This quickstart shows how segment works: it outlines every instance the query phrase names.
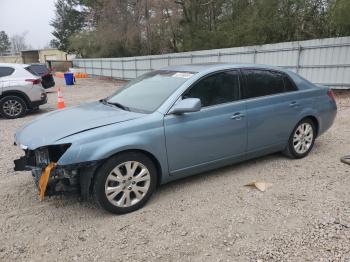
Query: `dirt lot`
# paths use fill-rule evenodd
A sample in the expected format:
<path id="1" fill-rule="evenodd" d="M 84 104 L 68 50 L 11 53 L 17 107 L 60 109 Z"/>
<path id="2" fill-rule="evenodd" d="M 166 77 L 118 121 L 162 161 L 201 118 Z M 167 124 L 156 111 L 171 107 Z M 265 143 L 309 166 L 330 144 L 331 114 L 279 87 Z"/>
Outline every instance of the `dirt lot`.
<path id="1" fill-rule="evenodd" d="M 55 109 L 56 93 L 49 93 L 49 103 L 38 112 L 17 120 L 0 120 L 0 261 L 185 261 L 350 261 L 350 166 L 340 163 L 339 158 L 350 153 L 350 91 L 337 95 L 339 112 L 333 128 L 317 140 L 314 149 L 307 158 L 300 160 L 289 160 L 279 153 L 171 183 L 160 187 L 147 205 L 139 211 L 121 216 L 111 215 L 95 207 L 93 202 L 78 203 L 77 196 L 53 197 L 40 203 L 30 172 L 13 172 L 13 160 L 23 153 L 13 145 L 13 135 L 16 129 L 45 112 Z M 65 101 L 68 106 L 102 98 L 114 91 L 118 83 L 104 80 L 80 80 L 75 88 L 63 88 Z M 263 180 L 274 184 L 265 193 L 242 185 L 256 180 Z M 62 80 L 57 79 L 58 85 L 63 87 Z"/>

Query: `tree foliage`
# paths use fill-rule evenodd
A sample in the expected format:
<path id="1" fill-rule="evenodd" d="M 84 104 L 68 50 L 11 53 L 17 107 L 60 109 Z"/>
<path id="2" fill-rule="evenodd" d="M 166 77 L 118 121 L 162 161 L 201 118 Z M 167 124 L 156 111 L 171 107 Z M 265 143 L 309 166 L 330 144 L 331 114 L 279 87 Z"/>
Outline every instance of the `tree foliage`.
<path id="1" fill-rule="evenodd" d="M 161 0 L 59 0 L 56 4 L 56 17 L 53 23 L 57 46 L 66 51 L 74 50 L 84 57 L 110 57 L 158 54 L 173 52 L 251 45 L 350 35 L 350 0 Z"/>
<path id="2" fill-rule="evenodd" d="M 11 43 L 8 36 L 5 32 L 6 31 L 0 31 L 0 54 L 4 53 L 10 50 L 11 46 Z"/>
<path id="3" fill-rule="evenodd" d="M 85 13 L 76 9 L 79 4 L 78 0 L 58 0 L 55 4 L 56 11 L 55 14 L 55 18 L 51 21 L 50 25 L 54 27 L 52 34 L 55 38 L 51 41 L 50 45 L 59 49 L 70 52 L 73 51 L 70 46 L 69 42 L 69 38 L 76 33 L 84 29 Z"/>

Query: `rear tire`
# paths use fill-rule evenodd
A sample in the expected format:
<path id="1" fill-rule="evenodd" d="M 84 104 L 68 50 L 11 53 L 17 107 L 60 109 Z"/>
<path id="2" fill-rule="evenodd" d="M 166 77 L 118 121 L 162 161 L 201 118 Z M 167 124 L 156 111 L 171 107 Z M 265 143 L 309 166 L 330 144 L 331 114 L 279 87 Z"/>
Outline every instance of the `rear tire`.
<path id="1" fill-rule="evenodd" d="M 0 115 L 5 118 L 9 119 L 13 119 L 22 117 L 26 114 L 27 108 L 27 106 L 25 102 L 21 97 L 13 95 L 9 95 L 4 97 L 0 99 Z"/>
<path id="2" fill-rule="evenodd" d="M 109 212 L 116 214 L 122 214 L 134 211 L 144 206 L 155 190 L 157 182 L 157 170 L 152 160 L 142 153 L 134 152 L 127 152 L 112 157 L 107 160 L 96 173 L 93 186 L 93 196 L 98 205 Z"/>
<path id="3" fill-rule="evenodd" d="M 290 158 L 294 159 L 298 159 L 306 157 L 312 149 L 314 145 L 314 143 L 316 136 L 316 130 L 314 122 L 310 118 L 305 118 L 299 122 L 293 130 L 292 134 L 291 134 L 289 139 L 287 148 L 282 152 Z"/>

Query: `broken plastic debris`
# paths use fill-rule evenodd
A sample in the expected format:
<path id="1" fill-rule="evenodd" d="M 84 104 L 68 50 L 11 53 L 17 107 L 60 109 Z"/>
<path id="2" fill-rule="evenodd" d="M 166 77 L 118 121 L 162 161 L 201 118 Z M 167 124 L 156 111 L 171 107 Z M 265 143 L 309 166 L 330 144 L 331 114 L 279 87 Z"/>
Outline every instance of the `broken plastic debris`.
<path id="1" fill-rule="evenodd" d="M 42 174 L 39 181 L 39 193 L 40 201 L 42 201 L 44 199 L 47 185 L 48 184 L 49 176 L 51 171 L 56 165 L 56 163 L 52 162 L 45 168 L 45 169 L 42 173 Z"/>
<path id="2" fill-rule="evenodd" d="M 266 189 L 272 186 L 272 183 L 260 182 L 252 182 L 250 183 L 245 185 L 245 186 L 249 186 L 254 187 L 260 191 L 264 192 L 265 190 L 266 192 Z"/>

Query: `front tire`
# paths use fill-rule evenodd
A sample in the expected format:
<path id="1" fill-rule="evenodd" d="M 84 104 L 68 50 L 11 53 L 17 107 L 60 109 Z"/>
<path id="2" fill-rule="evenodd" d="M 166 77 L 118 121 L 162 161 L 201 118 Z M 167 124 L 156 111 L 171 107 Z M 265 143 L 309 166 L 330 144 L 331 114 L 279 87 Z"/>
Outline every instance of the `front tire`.
<path id="1" fill-rule="evenodd" d="M 316 130 L 314 122 L 310 118 L 305 118 L 298 123 L 294 129 L 289 139 L 287 148 L 284 152 L 284 154 L 291 158 L 298 159 L 306 157 L 312 149 L 314 145 L 314 143 L 316 136 Z"/>
<path id="2" fill-rule="evenodd" d="M 24 100 L 20 97 L 12 95 L 11 95 L 3 97 L 0 101 L 0 115 L 5 118 L 9 119 L 13 119 L 22 117 L 26 114 L 27 108 L 27 106 Z"/>
<path id="3" fill-rule="evenodd" d="M 157 182 L 157 171 L 153 162 L 144 154 L 136 152 L 127 152 L 109 158 L 97 172 L 94 180 L 93 193 L 95 200 L 99 206 L 112 213 L 117 214 L 122 214 L 134 211 L 144 206 L 155 190 Z"/>

